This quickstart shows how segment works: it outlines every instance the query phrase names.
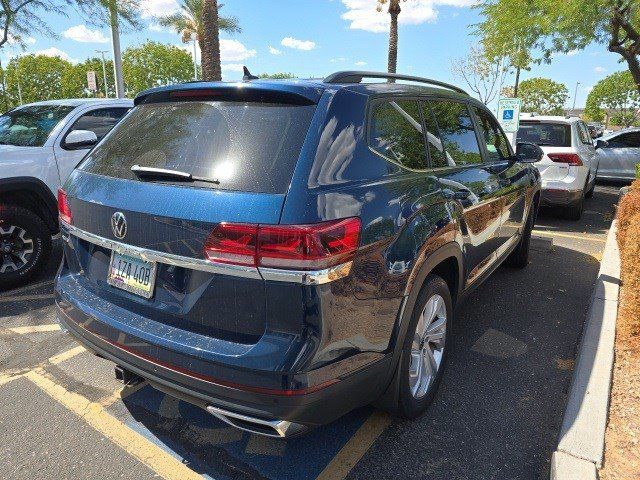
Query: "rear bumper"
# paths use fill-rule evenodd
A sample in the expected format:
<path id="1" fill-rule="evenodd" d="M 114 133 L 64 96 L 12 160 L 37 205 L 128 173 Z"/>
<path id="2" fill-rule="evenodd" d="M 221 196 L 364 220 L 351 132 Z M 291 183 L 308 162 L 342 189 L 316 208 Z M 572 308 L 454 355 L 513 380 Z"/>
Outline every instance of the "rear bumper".
<path id="1" fill-rule="evenodd" d="M 391 363 L 391 354 L 383 356 L 353 372 L 304 388 L 288 391 L 264 388 L 265 376 L 282 378 L 288 372 L 279 372 L 271 374 L 254 370 L 236 371 L 230 382 L 228 376 L 223 380 L 202 373 L 203 365 L 199 364 L 197 372 L 184 367 L 184 361 L 177 365 L 166 361 L 173 353 L 160 346 L 151 346 L 131 335 L 125 335 L 99 320 L 75 300 L 67 298 L 56 288 L 59 323 L 78 341 L 89 350 L 146 379 L 153 387 L 200 407 L 239 428 L 248 425 L 244 417 L 258 421 L 268 426 L 264 432 L 255 427 L 247 430 L 267 435 L 274 431 L 279 432 L 270 436 L 287 437 L 303 433 L 310 428 L 328 423 L 356 408 L 369 404 L 379 397 L 386 386 Z M 344 365 L 339 365 L 347 359 L 322 368 L 337 371 L 343 370 Z M 221 365 L 211 364 L 211 372 L 220 371 Z"/>
<path id="2" fill-rule="evenodd" d="M 541 205 L 548 206 L 570 206 L 579 202 L 583 194 L 583 189 L 573 190 L 550 188 L 543 188 L 541 194 Z"/>

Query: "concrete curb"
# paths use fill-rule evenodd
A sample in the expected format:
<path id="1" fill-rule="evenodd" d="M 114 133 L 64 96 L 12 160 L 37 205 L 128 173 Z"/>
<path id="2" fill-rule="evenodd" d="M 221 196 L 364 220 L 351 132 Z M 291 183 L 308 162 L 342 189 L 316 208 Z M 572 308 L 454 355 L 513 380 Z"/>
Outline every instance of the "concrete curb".
<path id="1" fill-rule="evenodd" d="M 552 458 L 551 480 L 597 480 L 597 470 L 602 464 L 614 359 L 615 333 L 620 283 L 620 257 L 616 240 L 617 222 L 614 220 L 608 234 L 600 269 L 594 290 L 575 367 L 559 438 L 558 447 Z"/>

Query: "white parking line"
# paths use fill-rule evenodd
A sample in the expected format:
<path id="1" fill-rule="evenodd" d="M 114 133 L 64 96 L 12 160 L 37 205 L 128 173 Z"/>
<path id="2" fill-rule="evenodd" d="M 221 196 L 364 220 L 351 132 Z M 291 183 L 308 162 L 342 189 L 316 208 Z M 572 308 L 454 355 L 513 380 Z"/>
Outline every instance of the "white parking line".
<path id="1" fill-rule="evenodd" d="M 38 333 L 45 332 L 50 332 L 62 330 L 59 324 L 46 324 L 48 325 L 43 325 L 29 326 L 9 328 L 8 330 L 12 331 L 13 333 L 20 334 Z"/>

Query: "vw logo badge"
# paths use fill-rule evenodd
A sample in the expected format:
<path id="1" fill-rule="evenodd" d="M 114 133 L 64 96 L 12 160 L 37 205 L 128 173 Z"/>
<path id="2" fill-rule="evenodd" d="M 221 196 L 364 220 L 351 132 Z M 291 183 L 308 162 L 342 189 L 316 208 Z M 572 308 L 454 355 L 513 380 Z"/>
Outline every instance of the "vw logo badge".
<path id="1" fill-rule="evenodd" d="M 127 224 L 125 216 L 122 212 L 115 212 L 111 218 L 111 226 L 114 236 L 119 239 L 123 239 L 126 235 L 127 231 Z"/>

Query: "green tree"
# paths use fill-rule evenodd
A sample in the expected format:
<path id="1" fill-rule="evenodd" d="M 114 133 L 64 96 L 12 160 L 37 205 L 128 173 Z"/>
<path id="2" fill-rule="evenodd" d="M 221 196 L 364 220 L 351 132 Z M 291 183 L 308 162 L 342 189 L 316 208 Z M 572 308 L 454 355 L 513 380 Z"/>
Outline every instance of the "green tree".
<path id="1" fill-rule="evenodd" d="M 492 60 L 487 56 L 482 48 L 472 47 L 467 58 L 458 59 L 453 61 L 451 67 L 452 72 L 455 76 L 464 80 L 471 90 L 479 100 L 486 104 L 490 103 L 495 99 L 498 94 L 500 80 L 504 79 L 506 71 L 501 61 L 496 62 Z"/>
<path id="2" fill-rule="evenodd" d="M 24 103 L 63 98 L 62 85 L 61 79 L 72 66 L 71 63 L 59 57 L 51 57 L 43 55 L 35 55 L 31 54 L 13 58 L 8 64 L 5 72 L 6 76 L 7 94 L 8 100 L 11 106 L 19 105 L 20 93 Z"/>
<path id="3" fill-rule="evenodd" d="M 163 85 L 188 81 L 192 79 L 192 63 L 191 56 L 184 49 L 171 45 L 165 45 L 158 42 L 148 41 L 141 46 L 128 48 L 123 55 L 123 69 L 126 86 L 127 95 L 131 97 L 146 89 Z"/>
<path id="4" fill-rule="evenodd" d="M 270 74 L 266 73 L 258 74 L 259 78 L 272 79 L 293 79 L 298 77 L 292 73 L 281 72 L 277 72 L 277 73 Z"/>
<path id="5" fill-rule="evenodd" d="M 102 60 L 97 57 L 86 59 L 84 62 L 73 65 L 64 72 L 61 79 L 61 87 L 63 98 L 104 97 L 104 82 L 102 70 Z M 114 98 L 115 94 L 115 86 L 112 60 L 106 60 L 106 65 L 107 81 L 109 96 Z M 95 70 L 97 83 L 97 92 L 92 92 L 87 89 L 87 72 Z"/>
<path id="6" fill-rule="evenodd" d="M 398 37 L 398 18 L 401 11 L 400 3 L 407 0 L 377 0 L 377 9 L 380 13 L 388 3 L 388 7 L 387 11 L 390 16 L 389 50 L 388 53 L 388 73 L 396 73 L 397 67 Z"/>
<path id="7" fill-rule="evenodd" d="M 582 49 L 594 42 L 606 45 L 609 51 L 619 54 L 627 64 L 635 85 L 640 91 L 640 3 L 636 0 L 572 0 L 568 1 L 546 0 L 482 0 L 477 6 L 484 18 L 477 28 L 487 52 L 491 55 L 497 55 L 506 52 L 518 62 L 530 63 L 532 52 L 537 51 L 541 52 L 540 57 L 532 60 L 550 62 L 553 52 L 567 52 L 578 49 Z"/>
<path id="8" fill-rule="evenodd" d="M 604 109 L 612 111 L 611 119 L 612 123 L 626 127 L 633 125 L 639 118 L 638 108 L 640 110 L 640 94 L 629 71 L 621 71 L 612 74 L 603 79 L 596 84 L 587 97 L 585 113 L 588 117 L 596 121 L 602 121 L 605 117 Z"/>
<path id="9" fill-rule="evenodd" d="M 567 87 L 563 84 L 544 78 L 536 77 L 521 82 L 518 94 L 522 101 L 522 110 L 528 112 L 533 112 L 546 115 L 561 115 L 564 111 L 564 106 L 569 96 Z M 504 91 L 508 94 L 513 92 Z"/>

